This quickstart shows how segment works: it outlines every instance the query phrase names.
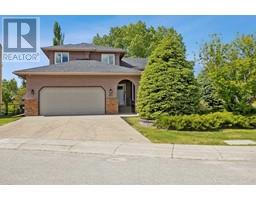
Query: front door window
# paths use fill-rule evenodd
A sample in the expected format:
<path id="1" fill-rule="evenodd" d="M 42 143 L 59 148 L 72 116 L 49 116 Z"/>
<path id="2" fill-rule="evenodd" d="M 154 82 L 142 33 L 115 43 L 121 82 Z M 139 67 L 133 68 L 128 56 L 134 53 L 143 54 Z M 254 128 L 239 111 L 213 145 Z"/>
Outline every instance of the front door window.
<path id="1" fill-rule="evenodd" d="M 119 84 L 117 89 L 117 93 L 118 97 L 119 106 L 123 106 L 126 105 L 126 91 L 125 84 Z"/>

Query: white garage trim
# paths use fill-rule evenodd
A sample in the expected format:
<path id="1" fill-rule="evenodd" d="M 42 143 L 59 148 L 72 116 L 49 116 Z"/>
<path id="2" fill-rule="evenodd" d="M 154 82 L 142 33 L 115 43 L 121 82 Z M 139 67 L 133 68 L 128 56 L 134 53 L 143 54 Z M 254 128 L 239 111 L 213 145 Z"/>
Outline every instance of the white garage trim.
<path id="1" fill-rule="evenodd" d="M 39 95 L 39 114 L 48 116 L 55 115 L 90 115 L 105 114 L 106 106 L 106 96 L 105 91 L 102 87 L 96 86 L 75 87 L 71 86 L 62 86 L 58 87 L 54 86 L 47 87 L 40 88 Z"/>

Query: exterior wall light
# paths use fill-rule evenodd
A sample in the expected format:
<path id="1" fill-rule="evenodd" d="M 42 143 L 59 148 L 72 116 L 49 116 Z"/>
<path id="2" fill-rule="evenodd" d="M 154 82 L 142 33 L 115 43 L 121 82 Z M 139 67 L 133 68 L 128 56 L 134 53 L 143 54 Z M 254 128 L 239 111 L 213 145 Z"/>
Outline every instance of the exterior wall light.
<path id="1" fill-rule="evenodd" d="M 113 95 L 113 91 L 110 87 L 109 92 L 109 96 L 112 96 Z"/>
<path id="2" fill-rule="evenodd" d="M 33 88 L 31 91 L 32 96 L 33 95 L 34 97 L 35 92 Z"/>

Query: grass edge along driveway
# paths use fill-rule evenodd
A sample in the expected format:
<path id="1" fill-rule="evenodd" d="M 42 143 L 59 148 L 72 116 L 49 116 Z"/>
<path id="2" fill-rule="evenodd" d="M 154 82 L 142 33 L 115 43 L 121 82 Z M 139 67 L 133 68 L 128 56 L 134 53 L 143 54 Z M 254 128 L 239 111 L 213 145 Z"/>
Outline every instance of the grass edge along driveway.
<path id="1" fill-rule="evenodd" d="M 209 145 L 226 145 L 223 140 L 242 139 L 247 139 L 256 141 L 256 129 L 252 130 L 246 129 L 225 129 L 218 131 L 182 131 L 170 130 L 158 129 L 155 127 L 148 127 L 141 125 L 139 121 L 139 117 L 123 117 L 124 120 L 152 142 L 155 143 L 165 143 L 186 144 Z"/>
<path id="2" fill-rule="evenodd" d="M 0 116 L 0 126 L 2 126 L 9 123 L 13 122 L 20 119 L 22 117 L 20 116 Z"/>

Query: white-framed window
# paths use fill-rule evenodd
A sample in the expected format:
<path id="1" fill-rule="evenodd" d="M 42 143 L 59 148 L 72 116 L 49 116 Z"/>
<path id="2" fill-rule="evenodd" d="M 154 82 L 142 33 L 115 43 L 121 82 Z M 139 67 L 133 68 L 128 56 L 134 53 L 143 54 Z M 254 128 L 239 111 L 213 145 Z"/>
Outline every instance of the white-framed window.
<path id="1" fill-rule="evenodd" d="M 69 60 L 69 53 L 67 52 L 55 52 L 55 64 L 66 62 L 70 61 Z"/>
<path id="2" fill-rule="evenodd" d="M 114 66 L 115 62 L 115 54 L 101 54 L 101 61 L 104 63 L 109 64 L 113 64 Z"/>

